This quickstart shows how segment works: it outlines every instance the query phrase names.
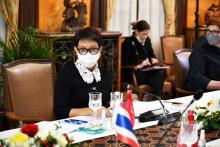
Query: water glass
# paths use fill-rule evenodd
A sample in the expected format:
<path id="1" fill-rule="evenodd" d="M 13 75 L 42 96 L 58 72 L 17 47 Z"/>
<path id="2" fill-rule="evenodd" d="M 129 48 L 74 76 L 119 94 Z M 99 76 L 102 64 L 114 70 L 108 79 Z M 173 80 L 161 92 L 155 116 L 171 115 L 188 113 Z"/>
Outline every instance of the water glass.
<path id="1" fill-rule="evenodd" d="M 123 101 L 123 93 L 118 91 L 114 91 L 116 92 L 111 92 L 110 95 L 111 100 L 110 101 L 110 107 L 112 110 L 111 126 L 113 127 L 110 127 L 114 130 L 115 130 L 116 116 L 116 111 L 117 111 L 116 109 L 117 107 L 120 103 L 121 102 Z M 118 147 L 118 139 L 116 135 L 115 138 L 116 136 L 115 143 L 116 147 Z"/>
<path id="2" fill-rule="evenodd" d="M 93 119 L 95 122 L 96 118 L 96 111 L 102 107 L 102 93 L 100 92 L 90 92 L 89 95 L 89 108 L 93 110 Z"/>
<path id="3" fill-rule="evenodd" d="M 114 92 L 111 92 L 110 95 L 111 99 L 110 102 L 110 106 L 112 110 L 116 107 L 114 106 L 118 104 L 123 100 L 123 93 L 118 91 Z"/>
<path id="4" fill-rule="evenodd" d="M 114 126 L 116 121 L 116 113 L 117 109 L 116 111 L 117 106 L 121 103 L 120 102 L 124 101 L 123 100 L 123 93 L 118 91 L 114 92 L 111 92 L 110 95 L 111 100 L 110 101 L 110 107 L 112 111 L 112 118 L 111 119 L 112 127 L 114 130 Z"/>

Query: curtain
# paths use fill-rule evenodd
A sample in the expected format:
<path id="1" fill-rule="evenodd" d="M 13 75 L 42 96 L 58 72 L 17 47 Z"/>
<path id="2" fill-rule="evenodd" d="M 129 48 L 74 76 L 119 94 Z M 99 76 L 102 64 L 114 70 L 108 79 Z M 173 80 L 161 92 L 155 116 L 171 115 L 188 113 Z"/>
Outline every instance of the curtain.
<path id="1" fill-rule="evenodd" d="M 113 11 L 111 19 L 109 21 L 109 25 L 108 23 L 107 30 L 110 31 L 121 31 L 123 36 L 127 36 L 131 35 L 131 27 L 130 23 L 134 21 L 136 21 L 136 0 L 116 0 L 115 2 L 115 6 Z"/>
<path id="2" fill-rule="evenodd" d="M 2 15 L 1 8 L 0 11 L 0 38 L 4 39 L 2 40 L 5 41 L 6 33 L 6 25 Z M 1 75 L 0 78 L 1 76 L 0 81 L 0 106 L 1 108 L 4 107 L 3 96 L 3 89 L 2 91 L 3 83 Z M 3 55 L 3 50 L 4 49 L 0 48 L 0 63 L 2 63 Z"/>
<path id="3" fill-rule="evenodd" d="M 19 10 L 18 12 L 19 6 L 19 0 L 0 0 L 0 8 L 2 12 L 2 15 L 6 23 L 7 27 L 6 43 L 7 45 L 11 34 L 12 33 L 17 29 L 18 23 L 18 16 Z"/>
<path id="4" fill-rule="evenodd" d="M 112 16 L 115 5 L 115 0 L 107 0 L 107 20 L 106 25 L 108 26 L 110 20 Z"/>
<path id="5" fill-rule="evenodd" d="M 162 61 L 162 54 L 161 47 L 160 36 L 163 36 L 165 28 L 165 16 L 164 12 L 163 3 L 161 0 L 139 0 L 140 4 L 139 5 L 139 19 L 143 19 L 147 21 L 150 25 L 151 29 L 150 30 L 150 36 L 152 43 L 153 48 L 156 55 L 159 60 Z"/>
<path id="6" fill-rule="evenodd" d="M 3 39 L 4 42 L 6 38 L 6 25 L 4 20 L 3 17 L 1 10 L 0 11 L 0 38 Z M 0 49 L 0 63 L 2 60 L 3 54 L 3 50 L 1 47 Z"/>
<path id="7" fill-rule="evenodd" d="M 164 20 L 165 22 L 165 17 L 164 13 L 163 2 L 162 0 L 139 0 L 139 20 L 143 19 L 145 20 L 150 24 L 151 28 L 150 32 L 150 36 L 152 43 L 153 48 L 156 55 L 159 60 L 162 61 L 161 49 L 160 36 L 164 36 L 165 25 Z M 113 11 L 113 14 L 110 20 L 110 22 L 108 26 L 108 30 L 111 31 L 121 31 L 123 36 L 130 36 L 132 33 L 132 28 L 130 24 L 130 23 L 135 21 L 137 20 L 136 16 L 137 6 L 137 1 L 135 0 L 116 0 L 115 7 Z"/>
<path id="8" fill-rule="evenodd" d="M 3 17 L 1 10 L 0 11 L 0 36 L 3 40 L 4 41 L 5 41 L 6 33 L 6 25 L 4 20 Z"/>
<path id="9" fill-rule="evenodd" d="M 176 7 L 176 0 L 163 0 L 164 4 L 164 8 L 166 17 L 166 21 L 165 21 L 166 23 L 165 36 L 170 35 L 174 35 L 176 34 L 175 29 L 175 23 L 176 15 L 175 11 Z"/>

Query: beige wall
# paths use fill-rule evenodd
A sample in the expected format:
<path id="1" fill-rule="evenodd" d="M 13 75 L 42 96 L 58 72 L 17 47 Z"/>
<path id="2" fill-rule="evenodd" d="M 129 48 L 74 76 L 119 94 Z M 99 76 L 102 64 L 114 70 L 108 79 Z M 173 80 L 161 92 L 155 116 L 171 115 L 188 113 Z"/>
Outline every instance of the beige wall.
<path id="1" fill-rule="evenodd" d="M 205 20 L 204 18 L 205 12 L 206 12 L 208 8 L 212 3 L 219 4 L 219 0 L 199 0 L 199 26 L 201 26 L 205 24 Z M 196 0 L 188 0 L 187 7 L 187 25 L 186 23 L 187 28 L 191 28 L 194 27 L 195 14 L 193 13 L 195 13 L 196 5 Z"/>
<path id="2" fill-rule="evenodd" d="M 58 32 L 60 31 L 63 19 L 62 14 L 65 8 L 63 4 L 63 1 L 65 0 L 39 0 L 39 31 L 44 32 Z M 87 17 L 86 15 L 87 20 L 86 21 L 88 27 L 90 20 L 90 1 L 92 0 L 84 0 L 87 6 Z"/>

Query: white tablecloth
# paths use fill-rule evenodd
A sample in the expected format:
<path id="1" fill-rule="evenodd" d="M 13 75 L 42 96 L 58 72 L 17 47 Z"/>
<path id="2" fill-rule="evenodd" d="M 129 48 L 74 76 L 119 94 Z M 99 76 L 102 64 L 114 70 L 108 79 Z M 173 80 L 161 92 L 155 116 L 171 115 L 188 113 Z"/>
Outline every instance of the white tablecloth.
<path id="1" fill-rule="evenodd" d="M 74 143 L 76 143 L 84 141 L 102 137 L 112 135 L 116 133 L 112 129 L 111 125 L 111 121 L 110 119 L 106 119 L 104 120 L 99 120 L 106 124 L 107 127 L 105 129 L 107 130 L 103 132 L 103 133 L 95 135 L 86 134 L 78 131 L 74 131 L 74 132 L 68 134 L 70 138 L 74 139 Z M 187 97 L 183 97 L 164 101 L 163 102 L 165 106 L 170 112 L 174 112 L 183 110 L 193 97 L 194 96 L 185 96 Z M 141 113 L 152 110 L 157 110 L 155 109 L 161 108 L 159 101 L 148 102 L 144 102 L 136 101 L 134 104 L 135 116 L 139 116 Z M 61 126 L 62 130 L 62 132 L 69 132 L 73 130 L 78 130 L 76 129 L 80 127 L 80 125 L 70 124 L 72 123 L 66 123 L 62 120 L 55 120 L 57 121 L 45 122 L 41 122 L 39 123 L 40 125 L 57 124 Z M 205 106 L 209 100 L 213 98 L 214 97 L 220 96 L 220 91 L 216 91 L 214 92 L 208 92 L 204 94 L 202 98 L 198 101 L 195 102 L 191 107 L 191 108 L 196 106 L 195 105 Z M 157 121 L 156 121 L 141 123 L 136 119 L 134 129 L 137 129 L 151 126 L 155 125 L 159 122 Z M 19 129 L 12 129 L 14 130 L 9 130 L 1 132 L 0 133 L 0 139 L 8 138 L 17 132 L 21 130 Z M 90 122 L 93 118 L 89 116 L 79 116 L 77 117 L 70 118 L 73 119 L 82 120 Z M 183 103 L 177 105 L 172 103 L 172 102 L 176 102 Z"/>

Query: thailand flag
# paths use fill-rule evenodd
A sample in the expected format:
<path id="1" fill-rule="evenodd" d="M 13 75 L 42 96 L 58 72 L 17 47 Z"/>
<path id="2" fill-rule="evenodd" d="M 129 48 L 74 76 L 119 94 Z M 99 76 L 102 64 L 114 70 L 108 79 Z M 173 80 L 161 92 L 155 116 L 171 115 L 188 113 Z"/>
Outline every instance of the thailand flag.
<path id="1" fill-rule="evenodd" d="M 135 121 L 135 117 L 133 105 L 132 96 L 132 90 L 129 90 L 128 88 L 127 92 L 126 107 L 126 109 L 129 115 L 132 125 L 133 128 Z"/>
<path id="2" fill-rule="evenodd" d="M 118 108 L 117 107 L 116 124 L 116 132 L 119 140 L 124 143 L 127 144 L 131 145 L 133 147 L 139 147 L 139 146 L 136 136 L 135 136 L 131 121 L 128 113 L 123 103 L 121 102 Z"/>

